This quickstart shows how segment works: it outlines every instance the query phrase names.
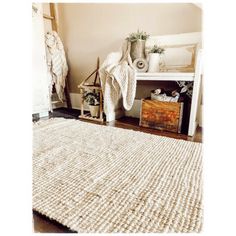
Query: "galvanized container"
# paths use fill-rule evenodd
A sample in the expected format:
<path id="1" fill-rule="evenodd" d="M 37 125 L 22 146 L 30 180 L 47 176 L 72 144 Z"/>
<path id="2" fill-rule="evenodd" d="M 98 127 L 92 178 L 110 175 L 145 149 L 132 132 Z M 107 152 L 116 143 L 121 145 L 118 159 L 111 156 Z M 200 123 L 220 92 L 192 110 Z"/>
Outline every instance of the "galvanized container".
<path id="1" fill-rule="evenodd" d="M 132 61 L 133 61 L 138 58 L 145 58 L 145 44 L 146 40 L 137 39 L 139 40 L 136 41 L 131 43 L 131 48 L 130 55 L 132 59 Z"/>

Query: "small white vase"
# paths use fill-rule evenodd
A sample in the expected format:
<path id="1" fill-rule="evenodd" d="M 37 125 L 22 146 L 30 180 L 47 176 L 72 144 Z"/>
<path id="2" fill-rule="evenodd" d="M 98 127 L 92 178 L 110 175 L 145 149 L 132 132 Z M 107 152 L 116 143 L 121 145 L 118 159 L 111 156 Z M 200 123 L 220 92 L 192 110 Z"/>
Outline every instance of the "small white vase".
<path id="1" fill-rule="evenodd" d="M 98 117 L 99 115 L 99 106 L 101 105 L 89 105 L 90 113 L 92 117 Z"/>
<path id="2" fill-rule="evenodd" d="M 160 54 L 158 53 L 150 53 L 149 56 L 149 67 L 148 72 L 159 72 L 160 70 L 159 66 L 160 62 Z"/>

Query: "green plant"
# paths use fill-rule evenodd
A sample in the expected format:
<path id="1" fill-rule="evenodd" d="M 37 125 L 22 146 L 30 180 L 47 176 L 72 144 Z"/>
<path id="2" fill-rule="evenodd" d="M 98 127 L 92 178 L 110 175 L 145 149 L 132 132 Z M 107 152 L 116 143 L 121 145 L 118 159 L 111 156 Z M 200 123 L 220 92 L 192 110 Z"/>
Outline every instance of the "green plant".
<path id="1" fill-rule="evenodd" d="M 86 92 L 83 97 L 84 100 L 90 105 L 99 105 L 99 93 L 93 92 Z"/>
<path id="2" fill-rule="evenodd" d="M 154 45 L 149 52 L 150 53 L 154 53 L 163 54 L 165 50 L 165 49 L 156 45 Z"/>
<path id="3" fill-rule="evenodd" d="M 129 35 L 126 39 L 130 42 L 136 42 L 138 40 L 146 40 L 149 36 L 146 32 L 140 31 L 138 30 L 137 32 L 129 34 Z"/>

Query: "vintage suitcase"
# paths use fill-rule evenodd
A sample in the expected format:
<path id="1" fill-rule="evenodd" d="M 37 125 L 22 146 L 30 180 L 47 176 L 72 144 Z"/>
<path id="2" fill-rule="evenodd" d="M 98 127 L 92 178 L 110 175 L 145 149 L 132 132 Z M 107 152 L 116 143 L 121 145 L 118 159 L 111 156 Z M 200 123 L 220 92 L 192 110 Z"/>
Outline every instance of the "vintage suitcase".
<path id="1" fill-rule="evenodd" d="M 142 98 L 141 103 L 140 125 L 140 126 L 152 128 L 156 129 L 169 131 L 177 133 L 181 133 L 182 118 L 183 112 L 183 103 L 181 102 L 165 102 L 147 99 L 143 99 Z"/>

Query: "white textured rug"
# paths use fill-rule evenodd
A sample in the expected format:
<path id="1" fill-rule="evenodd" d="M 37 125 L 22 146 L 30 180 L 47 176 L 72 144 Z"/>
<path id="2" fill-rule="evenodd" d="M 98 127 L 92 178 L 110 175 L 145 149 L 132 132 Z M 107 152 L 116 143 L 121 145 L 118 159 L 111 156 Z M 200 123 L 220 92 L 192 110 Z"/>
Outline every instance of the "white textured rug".
<path id="1" fill-rule="evenodd" d="M 142 233 L 153 232 L 200 232 L 202 225 L 202 163 L 201 144 L 157 136 L 135 131 L 92 124 L 72 119 L 55 118 L 34 124 L 33 157 L 33 209 L 55 220 L 77 232 L 118 232 L 133 233 L 138 232 Z"/>

